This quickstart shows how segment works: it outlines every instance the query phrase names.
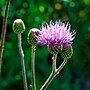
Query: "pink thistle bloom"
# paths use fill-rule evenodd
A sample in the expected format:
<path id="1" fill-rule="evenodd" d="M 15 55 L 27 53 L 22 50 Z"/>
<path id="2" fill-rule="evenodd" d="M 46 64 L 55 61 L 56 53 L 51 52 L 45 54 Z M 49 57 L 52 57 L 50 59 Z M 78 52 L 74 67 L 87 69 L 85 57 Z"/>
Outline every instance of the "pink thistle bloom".
<path id="1" fill-rule="evenodd" d="M 50 22 L 49 26 L 48 24 L 45 26 L 42 25 L 41 30 L 41 32 L 38 38 L 38 40 L 39 44 L 44 45 L 48 45 L 48 46 L 51 52 L 53 49 L 60 49 L 64 48 L 62 49 L 69 48 L 71 46 L 72 42 L 72 41 L 75 37 L 75 33 L 77 32 L 73 31 L 70 31 L 70 25 L 67 21 L 67 23 L 60 23 L 56 21 L 55 23 L 51 22 Z"/>

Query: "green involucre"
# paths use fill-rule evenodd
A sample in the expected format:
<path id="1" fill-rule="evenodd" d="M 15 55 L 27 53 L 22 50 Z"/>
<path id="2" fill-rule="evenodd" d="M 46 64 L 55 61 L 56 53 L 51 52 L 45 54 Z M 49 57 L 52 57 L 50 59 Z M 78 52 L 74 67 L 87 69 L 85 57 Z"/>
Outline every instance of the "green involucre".
<path id="1" fill-rule="evenodd" d="M 71 58 L 71 57 L 73 54 L 73 50 L 72 45 L 70 48 L 62 49 L 61 56 L 62 58 L 66 58 L 67 59 Z"/>
<path id="2" fill-rule="evenodd" d="M 25 31 L 25 27 L 24 22 L 20 19 L 16 19 L 13 24 L 13 30 L 16 34 L 20 34 L 24 32 Z"/>

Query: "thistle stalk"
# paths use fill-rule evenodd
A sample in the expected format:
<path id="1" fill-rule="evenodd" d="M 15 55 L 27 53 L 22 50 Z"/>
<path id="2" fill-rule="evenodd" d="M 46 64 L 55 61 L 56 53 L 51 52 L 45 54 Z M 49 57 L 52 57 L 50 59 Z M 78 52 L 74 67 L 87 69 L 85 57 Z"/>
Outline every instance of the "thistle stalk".
<path id="1" fill-rule="evenodd" d="M 31 69 L 32 79 L 31 77 L 32 81 L 32 90 L 36 90 L 36 89 L 35 76 L 35 47 L 37 46 L 32 45 L 32 56 L 31 65 Z"/>
<path id="2" fill-rule="evenodd" d="M 24 86 L 24 90 L 28 90 L 27 85 L 26 73 L 25 68 L 24 59 L 24 55 L 21 43 L 21 34 L 18 34 L 18 45 L 20 56 L 21 64 L 23 77 Z"/>
<path id="3" fill-rule="evenodd" d="M 6 32 L 7 22 L 8 14 L 8 10 L 10 5 L 10 1 L 12 0 L 7 0 L 6 4 L 5 15 L 3 19 L 2 31 L 1 35 L 1 39 L 0 52 L 0 72 L 1 74 L 2 61 L 3 52 L 5 40 Z"/>
<path id="4" fill-rule="evenodd" d="M 67 63 L 67 59 L 64 59 L 64 60 L 61 65 L 60 65 L 58 69 L 56 68 L 56 64 L 57 54 L 52 56 L 54 57 L 51 59 L 53 59 L 52 70 L 52 71 L 49 77 L 43 85 L 40 90 L 46 90 L 46 89 L 55 77 L 58 73 L 59 75 L 59 73 L 65 65 Z"/>
<path id="5" fill-rule="evenodd" d="M 40 29 L 39 31 L 37 28 L 34 28 L 30 29 L 30 30 L 28 34 L 27 40 L 28 42 L 32 47 L 32 53 L 31 66 L 31 70 L 32 78 L 31 76 L 32 86 L 32 90 L 36 90 L 35 76 L 35 49 L 38 44 L 37 37 L 40 33 Z"/>

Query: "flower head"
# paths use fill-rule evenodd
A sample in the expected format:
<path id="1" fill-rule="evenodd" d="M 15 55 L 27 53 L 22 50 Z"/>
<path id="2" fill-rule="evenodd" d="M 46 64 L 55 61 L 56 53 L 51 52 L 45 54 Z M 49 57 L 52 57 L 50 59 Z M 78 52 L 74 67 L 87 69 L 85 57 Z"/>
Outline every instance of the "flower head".
<path id="1" fill-rule="evenodd" d="M 32 28 L 32 30 L 31 28 L 28 34 L 27 40 L 29 44 L 36 46 L 38 43 L 37 38 L 40 33 L 40 30 L 36 28 Z"/>
<path id="2" fill-rule="evenodd" d="M 20 34 L 24 32 L 25 31 L 25 27 L 24 22 L 20 19 L 16 19 L 13 24 L 13 30 L 16 34 Z"/>
<path id="3" fill-rule="evenodd" d="M 51 22 L 50 22 L 49 26 L 48 24 L 45 26 L 42 25 L 41 29 L 41 33 L 38 38 L 38 40 L 39 44 L 44 45 L 48 45 L 50 51 L 54 51 L 52 50 L 56 51 L 61 50 L 63 48 L 64 49 L 65 48 L 69 48 L 71 46 L 72 42 L 72 41 L 75 37 L 75 33 L 73 30 L 71 33 L 70 29 L 70 25 L 67 21 L 67 23 L 60 23 L 56 21 L 55 23 Z"/>
<path id="4" fill-rule="evenodd" d="M 72 45 L 71 47 L 64 49 L 62 49 L 61 56 L 62 58 L 66 58 L 67 59 L 71 58 L 73 54 L 73 50 Z"/>

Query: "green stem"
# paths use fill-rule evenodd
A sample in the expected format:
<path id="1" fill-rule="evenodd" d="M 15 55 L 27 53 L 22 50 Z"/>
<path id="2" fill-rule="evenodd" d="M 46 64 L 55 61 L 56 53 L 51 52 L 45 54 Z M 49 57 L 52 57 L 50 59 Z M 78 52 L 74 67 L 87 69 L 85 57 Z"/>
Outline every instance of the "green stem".
<path id="1" fill-rule="evenodd" d="M 18 34 L 18 45 L 20 56 L 21 64 L 23 77 L 24 86 L 24 90 L 28 90 L 27 85 L 26 73 L 25 68 L 24 59 L 24 55 L 21 43 L 21 34 Z"/>
<path id="2" fill-rule="evenodd" d="M 64 60 L 61 65 L 60 65 L 58 69 L 56 69 L 56 61 L 57 55 L 53 55 L 53 59 L 52 57 L 53 61 L 52 68 L 52 71 L 49 77 L 41 88 L 40 90 L 46 90 L 46 89 L 55 77 L 58 73 L 59 75 L 60 70 L 64 67 L 67 62 L 67 59 L 64 59 Z"/>
<path id="3" fill-rule="evenodd" d="M 5 15 L 3 19 L 2 31 L 1 35 L 1 39 L 0 52 L 0 74 L 1 72 L 2 60 L 3 52 L 5 39 L 6 33 L 7 21 L 8 15 L 8 11 L 10 3 L 11 0 L 7 0 L 6 4 Z"/>
<path id="4" fill-rule="evenodd" d="M 49 77 L 41 88 L 40 90 L 46 90 L 46 89 L 54 78 L 55 77 L 56 67 L 56 62 L 57 54 L 55 54 L 54 56 L 53 54 L 52 61 L 53 59 L 52 67 L 52 71 Z"/>
<path id="5" fill-rule="evenodd" d="M 36 86 L 35 79 L 35 47 L 36 46 L 32 45 L 32 58 L 31 63 L 31 67 L 32 79 L 32 90 L 36 90 Z"/>
<path id="6" fill-rule="evenodd" d="M 67 63 L 67 59 L 65 58 L 61 65 L 60 65 L 58 69 L 56 69 L 56 74 L 60 74 L 59 73 L 66 64 Z"/>
<path id="7" fill-rule="evenodd" d="M 40 90 L 46 90 L 46 89 L 54 78 L 55 76 L 53 72 L 52 72 L 49 77 L 41 88 Z"/>
<path id="8" fill-rule="evenodd" d="M 57 54 L 54 54 L 52 58 L 53 61 L 52 66 L 52 72 L 55 73 L 56 69 L 56 64 Z"/>

